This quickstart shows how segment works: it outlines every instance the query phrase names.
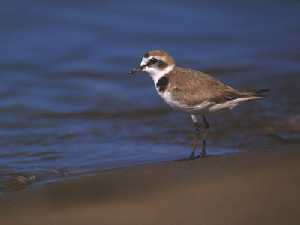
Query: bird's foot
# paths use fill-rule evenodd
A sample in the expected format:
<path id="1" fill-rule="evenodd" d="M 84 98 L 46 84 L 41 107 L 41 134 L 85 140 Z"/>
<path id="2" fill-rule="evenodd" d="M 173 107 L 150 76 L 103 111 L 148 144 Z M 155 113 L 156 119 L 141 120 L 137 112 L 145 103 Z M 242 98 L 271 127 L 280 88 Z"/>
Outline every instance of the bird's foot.
<path id="1" fill-rule="evenodd" d="M 191 160 L 192 160 L 196 159 L 195 153 L 193 152 L 192 152 L 188 159 Z"/>
<path id="2" fill-rule="evenodd" d="M 204 158 L 208 156 L 207 155 L 206 151 L 203 152 L 202 150 L 199 156 L 200 158 Z"/>
<path id="3" fill-rule="evenodd" d="M 202 154 L 196 156 L 193 152 L 189 157 L 188 159 L 191 160 L 195 160 L 196 159 L 205 157 L 207 155 L 202 156 Z"/>

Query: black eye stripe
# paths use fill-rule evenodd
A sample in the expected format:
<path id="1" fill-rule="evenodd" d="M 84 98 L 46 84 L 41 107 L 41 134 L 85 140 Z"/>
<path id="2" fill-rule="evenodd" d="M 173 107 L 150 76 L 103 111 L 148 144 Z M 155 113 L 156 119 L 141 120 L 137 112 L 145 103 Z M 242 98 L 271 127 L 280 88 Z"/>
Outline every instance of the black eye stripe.
<path id="1" fill-rule="evenodd" d="M 148 61 L 147 66 L 150 66 L 158 62 L 158 60 L 154 58 L 152 58 Z"/>
<path id="2" fill-rule="evenodd" d="M 149 53 L 148 52 L 144 54 L 144 57 L 147 58 L 149 57 Z"/>
<path id="3" fill-rule="evenodd" d="M 159 61 L 159 60 L 155 58 L 151 58 L 151 60 L 149 60 L 153 63 L 155 63 Z"/>
<path id="4" fill-rule="evenodd" d="M 147 66 L 151 66 L 155 64 L 156 65 L 161 68 L 163 68 L 167 66 L 167 64 L 163 61 L 156 58 L 152 58 L 148 61 Z"/>

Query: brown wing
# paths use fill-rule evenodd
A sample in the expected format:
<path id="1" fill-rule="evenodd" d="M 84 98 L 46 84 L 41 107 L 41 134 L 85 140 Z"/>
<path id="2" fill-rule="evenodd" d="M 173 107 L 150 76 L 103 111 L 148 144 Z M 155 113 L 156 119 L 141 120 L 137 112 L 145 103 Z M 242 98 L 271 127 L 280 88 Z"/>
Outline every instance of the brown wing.
<path id="1" fill-rule="evenodd" d="M 241 97 L 242 97 L 242 93 L 228 86 L 208 75 L 198 71 L 176 67 L 173 71 L 168 74 L 170 80 L 170 84 L 169 89 L 172 89 L 173 97 L 176 101 L 183 102 L 189 106 L 193 106 L 201 103 L 205 101 L 213 102 L 217 103 L 221 103 Z"/>

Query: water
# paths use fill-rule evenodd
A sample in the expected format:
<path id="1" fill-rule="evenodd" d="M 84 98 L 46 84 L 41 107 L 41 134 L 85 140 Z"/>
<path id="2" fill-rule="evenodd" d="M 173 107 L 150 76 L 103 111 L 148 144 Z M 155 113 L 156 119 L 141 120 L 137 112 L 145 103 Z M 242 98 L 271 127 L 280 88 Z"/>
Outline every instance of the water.
<path id="1" fill-rule="evenodd" d="M 92 173 L 98 170 L 152 162 L 164 161 L 186 158 L 190 153 L 192 129 L 188 115 L 171 111 L 156 94 L 151 79 L 146 75 L 128 76 L 127 72 L 138 63 L 145 51 L 152 49 L 164 49 L 171 53 L 179 65 L 202 70 L 214 74 L 220 79 L 238 88 L 271 88 L 271 94 L 266 100 L 244 104 L 232 112 L 226 112 L 210 116 L 212 128 L 209 138 L 209 153 L 222 155 L 258 149 L 271 149 L 276 146 L 300 143 L 299 87 L 300 79 L 300 36 L 299 19 L 300 3 L 296 1 L 252 1 L 248 3 L 237 1 L 162 1 L 71 1 L 5 1 L 0 10 L 0 148 L 0 190 L 5 191 L 19 190 L 35 184 Z"/>

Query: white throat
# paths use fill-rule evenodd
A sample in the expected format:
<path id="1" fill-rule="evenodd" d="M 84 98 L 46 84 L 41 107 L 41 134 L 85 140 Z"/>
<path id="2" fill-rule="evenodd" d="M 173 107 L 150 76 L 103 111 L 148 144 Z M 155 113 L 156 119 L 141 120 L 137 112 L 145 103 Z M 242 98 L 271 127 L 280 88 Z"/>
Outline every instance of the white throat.
<path id="1" fill-rule="evenodd" d="M 146 73 L 147 71 L 152 78 L 155 84 L 156 84 L 159 79 L 170 72 L 174 69 L 175 65 L 171 65 L 169 66 L 168 66 L 164 69 L 163 70 L 152 68 L 150 68 L 146 69 Z"/>

